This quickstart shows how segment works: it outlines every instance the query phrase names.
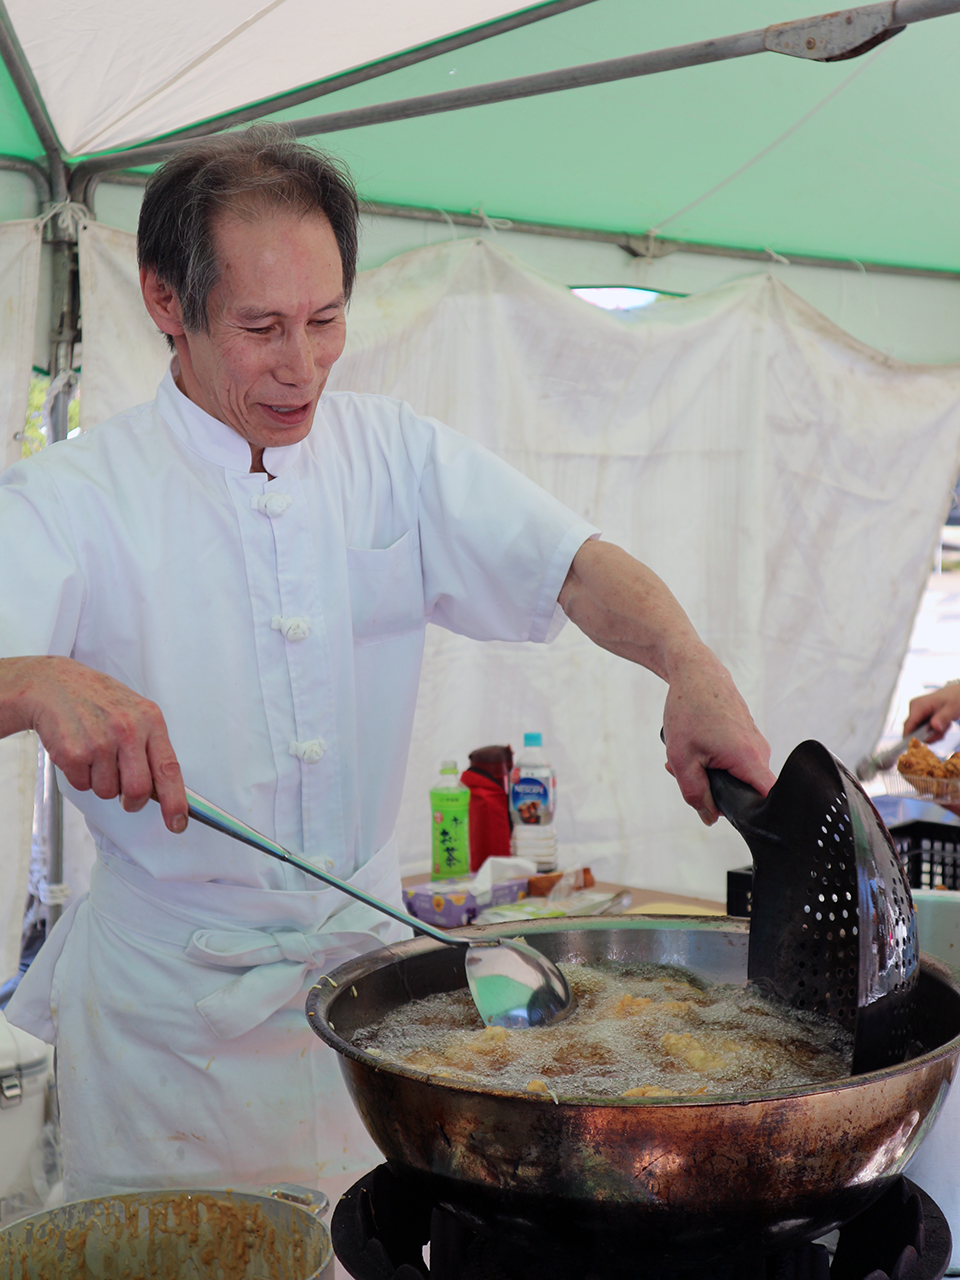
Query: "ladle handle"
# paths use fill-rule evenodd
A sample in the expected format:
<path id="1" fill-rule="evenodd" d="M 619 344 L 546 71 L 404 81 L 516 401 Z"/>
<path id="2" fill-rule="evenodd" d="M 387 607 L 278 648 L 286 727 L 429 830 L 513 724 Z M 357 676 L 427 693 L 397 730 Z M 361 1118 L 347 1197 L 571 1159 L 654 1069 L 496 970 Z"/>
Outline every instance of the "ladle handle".
<path id="1" fill-rule="evenodd" d="M 465 940 L 452 938 L 430 925 L 412 918 L 406 913 L 323 871 L 290 853 L 282 847 L 201 796 L 187 788 L 188 812 L 192 818 L 234 839 L 251 846 L 276 859 L 292 866 L 405 925 L 448 945 L 463 945 Z"/>
<path id="2" fill-rule="evenodd" d="M 766 798 L 748 784 L 737 778 L 726 770 L 707 768 L 707 773 L 714 802 L 721 813 L 737 828 L 745 827 L 751 830 L 757 826 L 756 819 L 765 802 Z"/>

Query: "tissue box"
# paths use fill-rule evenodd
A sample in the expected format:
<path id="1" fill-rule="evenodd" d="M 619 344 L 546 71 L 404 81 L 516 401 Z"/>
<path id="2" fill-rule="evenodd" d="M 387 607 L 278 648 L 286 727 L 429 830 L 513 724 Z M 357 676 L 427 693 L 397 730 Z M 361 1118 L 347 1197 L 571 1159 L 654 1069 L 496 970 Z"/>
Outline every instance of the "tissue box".
<path id="1" fill-rule="evenodd" d="M 526 897 L 528 892 L 528 877 L 516 878 L 492 883 L 485 888 L 477 887 L 472 877 L 454 880 L 432 881 L 403 890 L 404 903 L 410 915 L 429 924 L 446 928 L 453 928 L 472 923 L 478 913 L 488 908 L 518 901 Z"/>

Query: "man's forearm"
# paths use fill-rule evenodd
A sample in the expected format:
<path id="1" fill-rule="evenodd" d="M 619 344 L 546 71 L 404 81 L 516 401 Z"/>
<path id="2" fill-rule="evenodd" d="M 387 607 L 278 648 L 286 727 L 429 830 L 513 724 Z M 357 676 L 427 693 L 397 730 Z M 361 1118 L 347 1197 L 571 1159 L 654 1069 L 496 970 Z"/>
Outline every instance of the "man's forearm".
<path id="1" fill-rule="evenodd" d="M 678 663 L 693 659 L 705 647 L 679 603 L 659 577 L 615 544 L 591 540 L 584 543 L 574 559 L 559 597 L 559 602 L 565 613 L 590 639 L 607 650 L 647 668 L 668 682 Z"/>
<path id="2" fill-rule="evenodd" d="M 0 660 L 0 738 L 35 728 L 35 712 L 34 708 L 35 680 L 38 664 L 55 661 L 46 657 L 18 656 Z"/>
<path id="3" fill-rule="evenodd" d="M 708 824 L 718 817 L 705 769 L 726 769 L 765 795 L 776 779 L 769 769 L 769 746 L 759 732 L 727 669 L 700 639 L 692 623 L 668 588 L 655 574 L 615 545 L 589 540 L 578 551 L 558 599 L 567 616 L 597 644 L 658 674 L 669 686 L 662 717 L 668 769 L 676 778 L 684 797 Z"/>

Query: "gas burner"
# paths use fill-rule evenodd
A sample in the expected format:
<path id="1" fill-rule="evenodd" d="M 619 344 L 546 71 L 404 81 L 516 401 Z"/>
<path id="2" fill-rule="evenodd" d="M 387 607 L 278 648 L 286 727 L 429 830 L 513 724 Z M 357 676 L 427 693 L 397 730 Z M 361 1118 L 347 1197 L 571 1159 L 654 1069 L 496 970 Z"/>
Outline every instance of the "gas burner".
<path id="1" fill-rule="evenodd" d="M 806 1244 L 774 1254 L 667 1267 L 651 1255 L 643 1255 L 626 1239 L 605 1238 L 600 1251 L 591 1240 L 582 1249 L 558 1248 L 548 1229 L 537 1232 L 534 1224 L 483 1219 L 441 1202 L 428 1180 L 396 1175 L 385 1163 L 361 1179 L 339 1201 L 330 1226 L 336 1257 L 354 1280 L 887 1280 L 941 1280 L 951 1259 L 951 1236 L 945 1218 L 930 1196 L 902 1177 L 874 1204 L 840 1229 L 832 1255 L 824 1243 Z M 429 1242 L 429 1269 L 422 1256 Z"/>

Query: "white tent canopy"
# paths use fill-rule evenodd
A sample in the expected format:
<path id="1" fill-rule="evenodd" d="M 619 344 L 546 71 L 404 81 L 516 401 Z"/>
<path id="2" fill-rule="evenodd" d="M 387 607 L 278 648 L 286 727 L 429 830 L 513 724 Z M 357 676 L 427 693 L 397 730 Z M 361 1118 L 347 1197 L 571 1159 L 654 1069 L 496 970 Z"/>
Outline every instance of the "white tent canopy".
<path id="1" fill-rule="evenodd" d="M 166 0 L 160 21 L 155 7 L 89 0 L 72 4 L 46 4 L 31 0 L 7 0 L 6 9 L 66 157 L 131 146 L 191 126 L 195 121 L 221 115 L 241 103 L 271 99 L 293 87 L 325 79 L 352 67 L 372 63 L 405 49 L 430 43 L 451 30 L 451 5 L 439 0 L 385 6 L 377 0 L 355 0 L 346 6 L 334 0 L 226 0 Z M 514 10 L 516 5 L 498 0 L 457 0 L 455 29 L 475 27 Z"/>

